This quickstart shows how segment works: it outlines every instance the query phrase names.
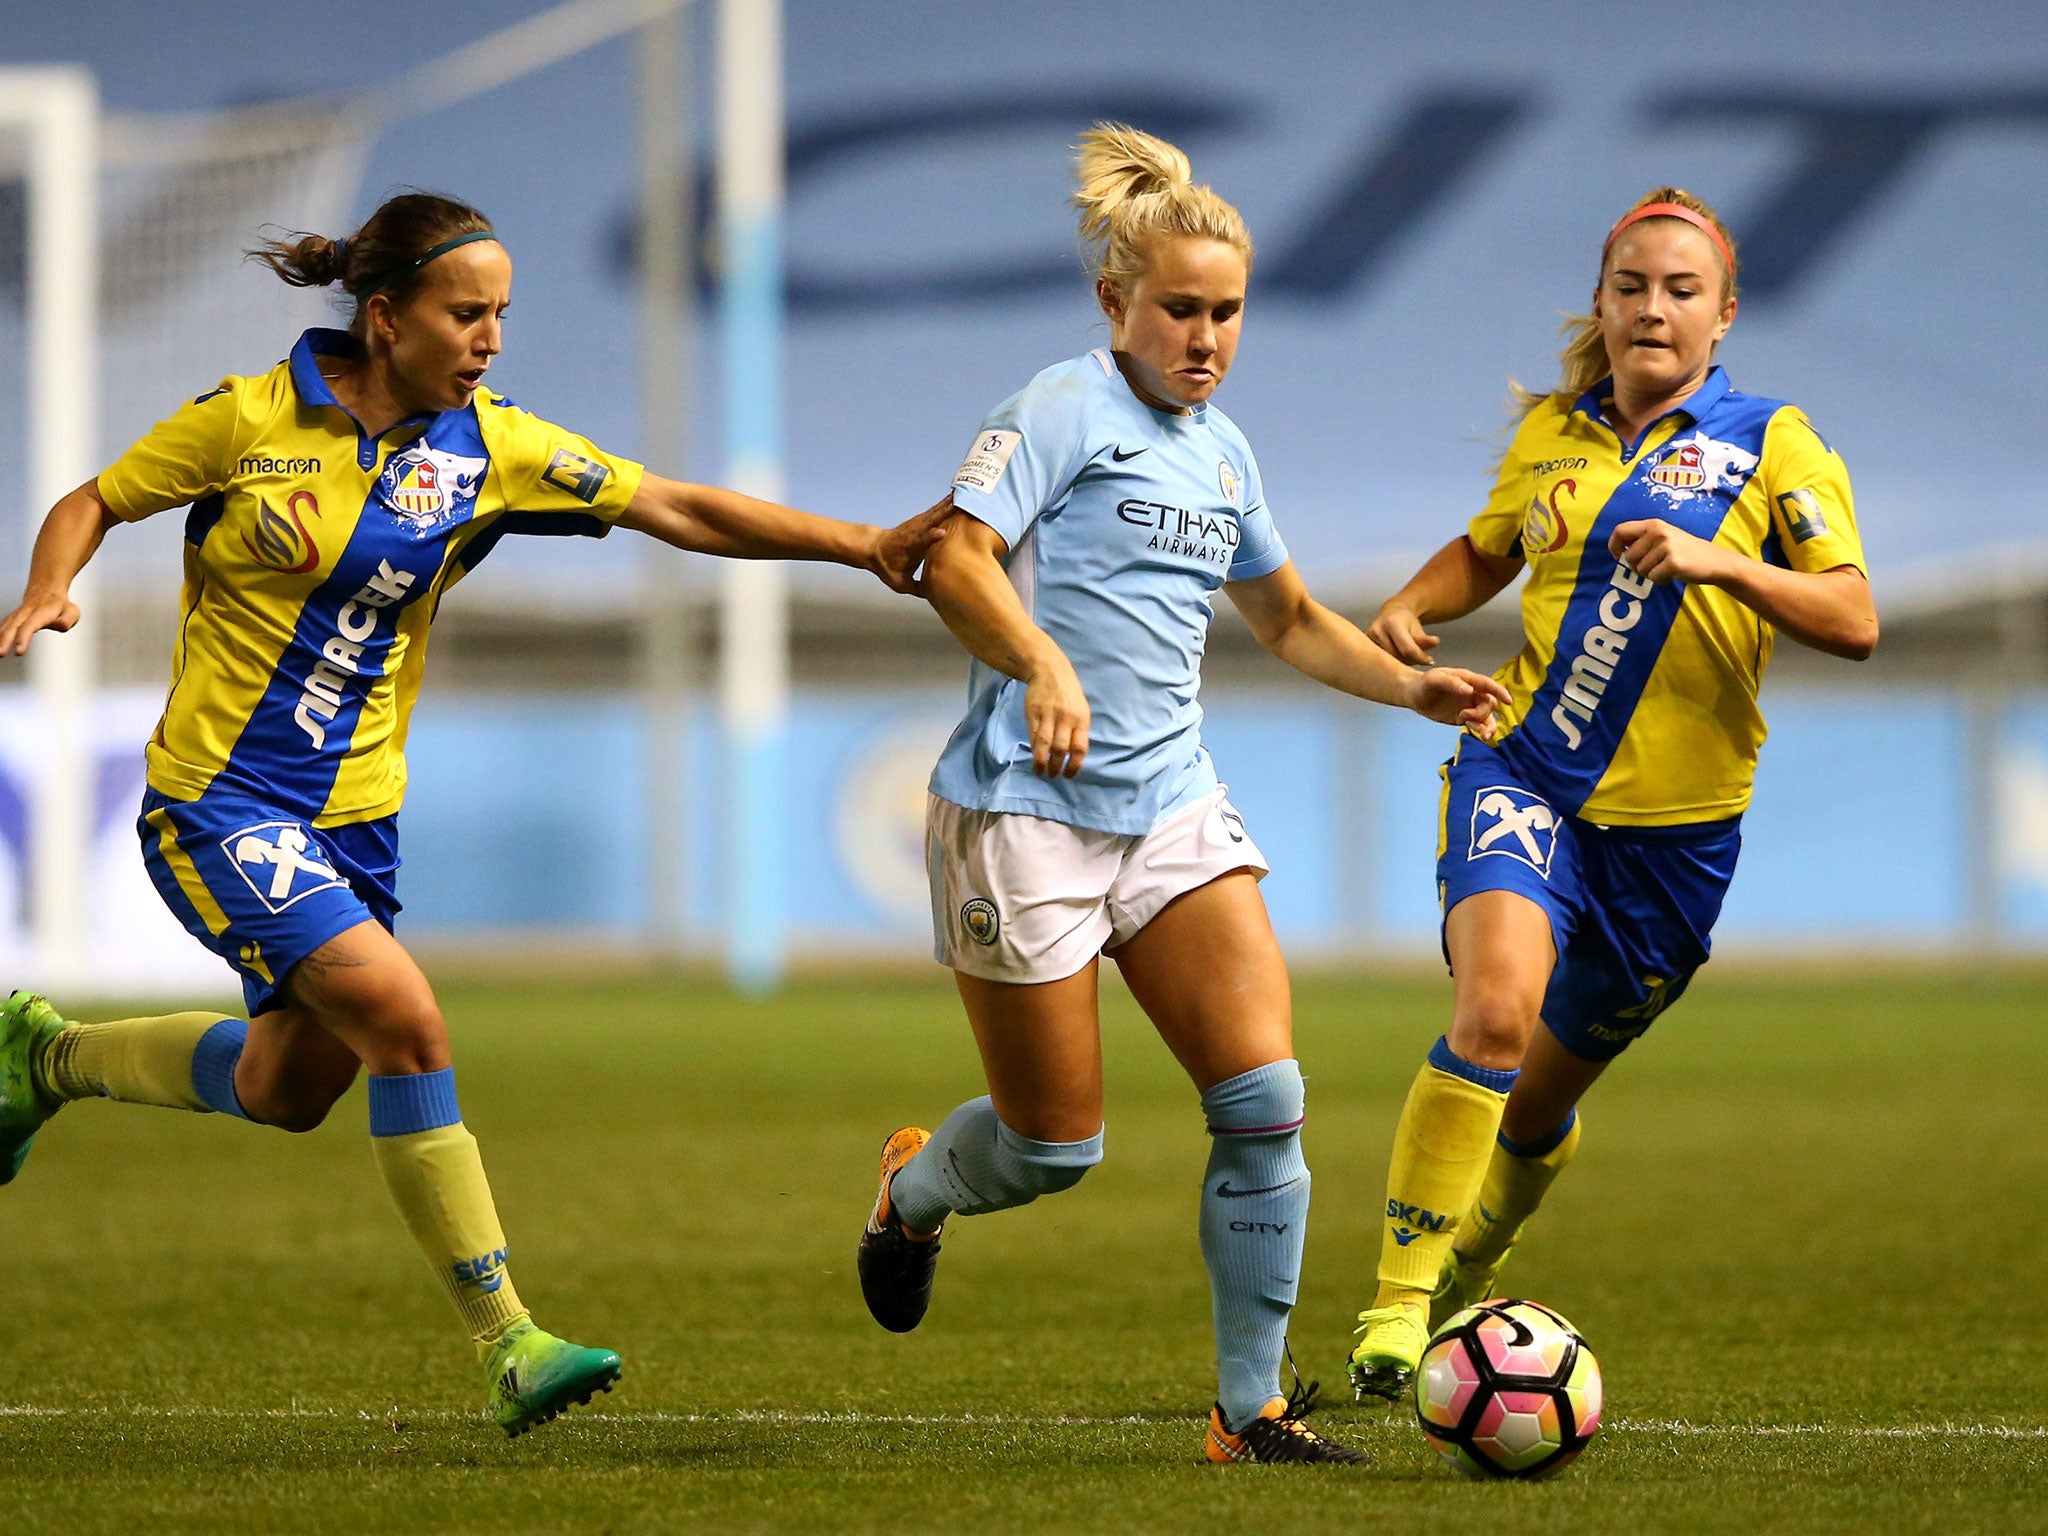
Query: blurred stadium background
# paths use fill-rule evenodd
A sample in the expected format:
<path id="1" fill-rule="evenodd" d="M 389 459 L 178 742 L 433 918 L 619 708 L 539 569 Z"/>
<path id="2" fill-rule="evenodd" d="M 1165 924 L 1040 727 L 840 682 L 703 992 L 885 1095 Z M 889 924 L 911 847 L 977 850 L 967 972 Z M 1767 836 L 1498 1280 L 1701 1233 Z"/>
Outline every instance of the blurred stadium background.
<path id="1" fill-rule="evenodd" d="M 1102 341 L 1064 206 L 1070 141 L 1090 119 L 1116 116 L 1171 136 L 1246 214 L 1261 245 L 1243 354 L 1222 403 L 1256 443 L 1278 522 L 1317 594 L 1361 618 L 1480 503 L 1511 378 L 1552 379 L 1558 316 L 1584 303 L 1607 222 L 1643 189 L 1671 180 L 1713 200 L 1744 244 L 1744 309 L 1723 357 L 1740 386 L 1801 402 L 1851 465 L 1886 637 L 1860 668 L 1781 647 L 1765 699 L 1773 727 L 1719 953 L 2034 951 L 2048 948 L 2048 539 L 2038 416 L 2048 281 L 2048 9 L 2012 0 L 1952 4 L 1935 31 L 1910 0 L 1841 7 L 1732 0 L 1699 26 L 1617 24 L 1583 4 L 1405 7 L 1054 0 L 1009 6 L 787 0 L 782 53 L 787 197 L 779 454 L 736 467 L 717 240 L 718 9 L 611 0 L 359 0 L 320 22 L 251 0 L 92 0 L 0 35 L 0 67 L 83 65 L 98 92 L 102 161 L 93 466 L 224 371 L 258 372 L 328 310 L 236 260 L 262 223 L 342 233 L 401 184 L 451 191 L 490 213 L 519 264 L 507 352 L 491 382 L 532 409 L 664 469 L 714 481 L 776 473 L 795 503 L 843 516 L 893 522 L 939 496 L 983 411 L 1047 364 Z M 787 727 L 770 787 L 782 835 L 765 839 L 734 797 L 720 706 L 720 571 L 620 537 L 506 546 L 443 613 L 413 738 L 405 836 L 408 935 L 430 945 L 707 959 L 751 926 L 768 955 L 916 957 L 928 942 L 919 827 L 924 777 L 963 696 L 965 661 L 927 609 L 840 570 L 790 572 Z M 1318 692 L 1263 655 L 1225 611 L 1208 664 L 1209 743 L 1276 870 L 1265 888 L 1284 942 L 1297 958 L 1429 953 L 1439 730 Z M 96 567 L 89 963 L 116 989 L 228 976 L 177 931 L 144 884 L 129 827 L 176 620 L 178 518 L 114 537 Z M 0 133 L 0 527 L 0 591 L 18 592 L 38 500 L 29 490 L 26 140 Z M 0 668 L 0 964 L 29 964 L 31 766 L 46 730 L 21 667 Z M 1507 601 L 1449 632 L 1448 657 L 1491 667 L 1517 643 Z"/>

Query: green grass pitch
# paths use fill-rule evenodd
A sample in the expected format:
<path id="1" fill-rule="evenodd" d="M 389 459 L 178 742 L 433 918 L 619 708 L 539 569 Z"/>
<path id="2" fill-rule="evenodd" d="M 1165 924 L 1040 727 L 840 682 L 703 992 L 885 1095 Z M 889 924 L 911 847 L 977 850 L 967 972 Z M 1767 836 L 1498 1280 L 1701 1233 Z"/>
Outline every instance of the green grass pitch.
<path id="1" fill-rule="evenodd" d="M 931 1123 L 978 1085 L 966 1029 L 943 977 L 812 981 L 755 1005 L 699 980 L 444 985 L 469 1123 L 481 1139 L 511 1237 L 518 1286 L 545 1326 L 622 1351 L 628 1370 L 619 1392 L 511 1444 L 481 1417 L 481 1375 L 373 1174 L 359 1090 L 320 1132 L 301 1138 L 170 1112 L 89 1103 L 65 1111 L 0 1202 L 0 1532 L 1015 1531 L 1942 1532 L 2048 1529 L 2048 1334 L 2035 1293 L 2048 1253 L 2048 1070 L 2039 974 L 1768 977 L 1713 970 L 1589 1100 L 1585 1148 L 1509 1272 L 1512 1290 L 1557 1305 L 1587 1333 L 1608 1375 L 1609 1428 L 1576 1467 L 1544 1486 L 1470 1485 L 1441 1470 L 1405 1414 L 1351 1407 L 1341 1385 L 1351 1315 L 1369 1296 L 1375 1210 L 1397 1101 L 1448 1005 L 1441 978 L 1306 978 L 1297 985 L 1298 1046 L 1308 1074 L 1315 1206 L 1293 1348 L 1326 1387 L 1318 1423 L 1375 1454 L 1370 1469 L 1209 1468 L 1198 1461 L 1212 1372 L 1194 1209 L 1205 1146 L 1196 1099 L 1121 992 L 1107 987 L 1108 1161 L 1072 1194 L 952 1228 L 927 1325 L 899 1339 L 868 1322 L 851 1269 L 879 1140 L 900 1122 Z"/>

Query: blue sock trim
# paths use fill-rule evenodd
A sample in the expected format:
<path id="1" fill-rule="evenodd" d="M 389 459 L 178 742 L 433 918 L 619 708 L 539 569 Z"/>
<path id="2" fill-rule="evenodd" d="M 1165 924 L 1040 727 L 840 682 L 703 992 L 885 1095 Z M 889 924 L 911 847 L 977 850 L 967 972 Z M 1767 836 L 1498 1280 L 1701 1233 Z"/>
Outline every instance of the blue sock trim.
<path id="1" fill-rule="evenodd" d="M 370 1132 L 373 1137 L 401 1136 L 461 1123 L 452 1067 L 429 1073 L 382 1076 L 372 1075 L 369 1079 Z"/>
<path id="2" fill-rule="evenodd" d="M 1577 1122 L 1577 1112 L 1574 1106 L 1554 1131 L 1526 1143 L 1519 1143 L 1511 1139 L 1503 1132 L 1496 1135 L 1499 1146 L 1513 1156 L 1530 1159 L 1543 1157 L 1560 1146 Z"/>
<path id="3" fill-rule="evenodd" d="M 1462 1078 L 1484 1088 L 1504 1095 L 1511 1089 L 1519 1074 L 1518 1069 L 1489 1069 L 1467 1061 L 1455 1053 L 1449 1045 L 1446 1037 L 1441 1037 L 1429 1051 L 1428 1064 L 1448 1074 Z"/>
<path id="4" fill-rule="evenodd" d="M 197 1095 L 214 1111 L 247 1120 L 249 1116 L 241 1104 L 234 1086 L 234 1074 L 246 1043 L 248 1027 L 244 1020 L 224 1019 L 209 1028 L 201 1038 L 194 1052 L 191 1069 L 193 1086 Z"/>

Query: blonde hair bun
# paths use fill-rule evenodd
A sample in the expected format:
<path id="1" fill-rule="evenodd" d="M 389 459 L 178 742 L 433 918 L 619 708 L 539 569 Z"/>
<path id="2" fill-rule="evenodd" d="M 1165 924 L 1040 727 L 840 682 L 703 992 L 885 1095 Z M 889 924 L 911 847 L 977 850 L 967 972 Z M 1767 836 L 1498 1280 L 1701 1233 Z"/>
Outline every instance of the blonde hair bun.
<path id="1" fill-rule="evenodd" d="M 1176 145 L 1125 124 L 1100 121 L 1080 136 L 1075 160 L 1077 188 L 1071 200 L 1079 211 L 1080 237 L 1091 248 L 1092 268 L 1122 292 L 1144 271 L 1150 249 L 1159 239 L 1189 236 L 1219 240 L 1238 250 L 1250 268 L 1253 243 L 1240 213 L 1208 186 L 1195 184 L 1189 159 Z"/>
<path id="2" fill-rule="evenodd" d="M 1121 123 L 1102 122 L 1081 134 L 1076 157 L 1077 190 L 1071 199 L 1081 211 L 1080 226 L 1084 238 L 1097 241 L 1107 237 L 1114 214 L 1135 199 L 1193 183 L 1191 165 L 1185 153 L 1171 143 Z"/>

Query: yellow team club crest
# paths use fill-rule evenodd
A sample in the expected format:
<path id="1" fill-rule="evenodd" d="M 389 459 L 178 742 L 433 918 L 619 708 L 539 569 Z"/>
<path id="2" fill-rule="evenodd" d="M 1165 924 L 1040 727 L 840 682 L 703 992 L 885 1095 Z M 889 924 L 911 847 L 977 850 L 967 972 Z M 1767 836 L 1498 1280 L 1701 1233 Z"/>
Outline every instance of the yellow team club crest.
<path id="1" fill-rule="evenodd" d="M 1695 492 L 1705 487 L 1708 479 L 1702 448 L 1695 442 L 1687 442 L 1665 456 L 1649 473 L 1648 478 L 1656 484 L 1682 492 Z"/>
<path id="2" fill-rule="evenodd" d="M 431 518 L 441 511 L 445 500 L 440 469 L 432 460 L 423 458 L 409 465 L 389 494 L 388 500 L 397 511 L 416 518 Z"/>
<path id="3" fill-rule="evenodd" d="M 1219 487 L 1226 502 L 1234 507 L 1238 504 L 1239 482 L 1236 472 L 1227 460 L 1221 460 L 1218 465 L 1218 477 Z"/>

